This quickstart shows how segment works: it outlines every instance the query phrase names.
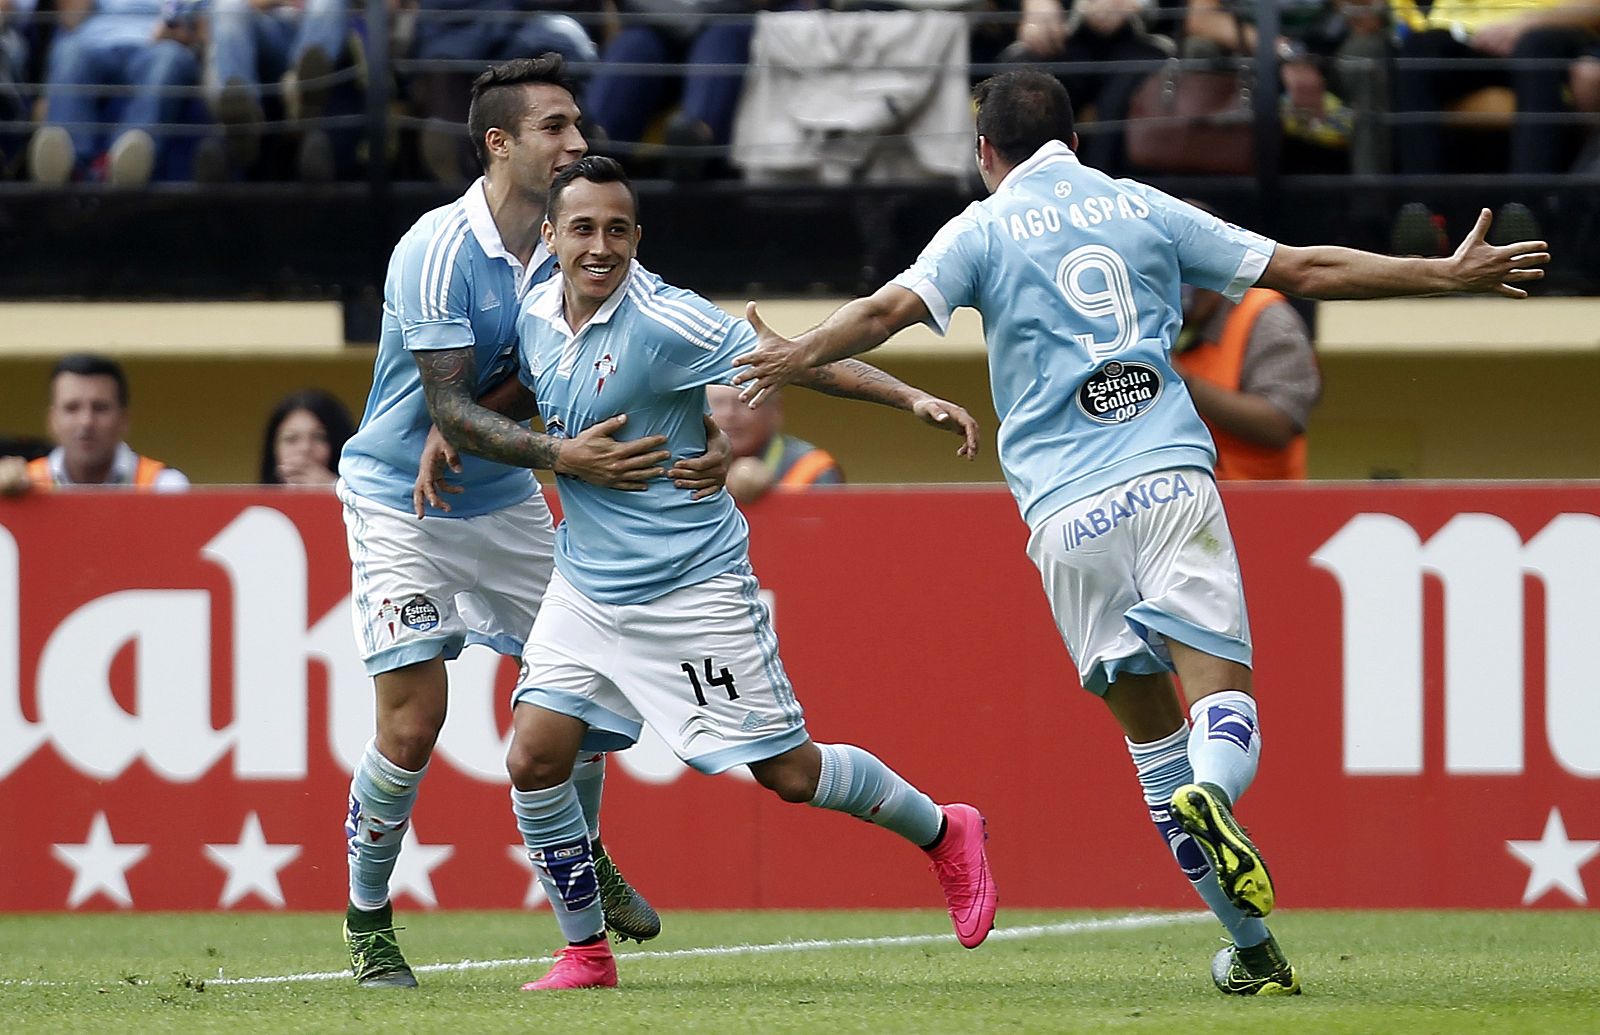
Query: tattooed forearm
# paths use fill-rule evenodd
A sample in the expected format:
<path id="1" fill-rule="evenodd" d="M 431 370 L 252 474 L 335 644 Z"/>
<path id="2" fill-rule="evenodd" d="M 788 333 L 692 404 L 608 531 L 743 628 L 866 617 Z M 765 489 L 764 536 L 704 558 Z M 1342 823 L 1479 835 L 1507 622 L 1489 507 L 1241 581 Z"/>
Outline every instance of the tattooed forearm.
<path id="1" fill-rule="evenodd" d="M 458 450 L 513 466 L 554 469 L 558 440 L 531 431 L 514 420 L 481 405 L 474 397 L 477 374 L 475 357 L 470 349 L 413 352 L 418 365 L 431 418 L 447 441 Z"/>
<path id="2" fill-rule="evenodd" d="M 842 359 L 807 371 L 796 378 L 794 384 L 829 395 L 876 403 L 900 409 L 910 409 L 922 394 L 886 372 L 856 359 Z"/>

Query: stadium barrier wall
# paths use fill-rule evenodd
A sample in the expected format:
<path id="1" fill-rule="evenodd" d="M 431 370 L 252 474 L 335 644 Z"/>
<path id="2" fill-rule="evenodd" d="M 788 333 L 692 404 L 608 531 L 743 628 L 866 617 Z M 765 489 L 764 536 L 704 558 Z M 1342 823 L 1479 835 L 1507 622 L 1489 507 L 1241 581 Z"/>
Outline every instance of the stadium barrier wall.
<path id="1" fill-rule="evenodd" d="M 371 696 L 350 631 L 349 569 L 338 505 L 329 493 L 202 490 L 181 496 L 54 493 L 0 504 L 0 910 L 338 909 L 345 891 L 342 827 L 350 768 L 371 733 Z M 1600 878 L 1600 682 L 1591 649 L 1600 618 L 1600 484 L 1377 484 L 1229 487 L 1226 491 L 1250 597 L 1265 734 L 1264 767 L 1239 812 L 1270 856 L 1285 907 L 1582 907 Z M 1120 735 L 1103 708 L 1079 689 L 1023 549 L 1026 531 L 1002 490 L 856 490 L 776 497 L 750 508 L 754 562 L 772 598 L 785 661 L 818 740 L 863 743 L 942 800 L 971 800 L 987 812 L 1002 907 L 1191 907 L 1196 904 L 1147 818 Z M 699 777 L 650 739 L 612 758 L 604 817 L 607 844 L 634 881 L 664 908 L 934 907 L 940 896 L 917 851 L 852 819 L 779 803 L 743 776 Z M 500 759 L 515 663 L 473 650 L 454 665 L 451 711 L 395 881 L 405 909 L 536 906 L 541 900 L 518 845 Z"/>

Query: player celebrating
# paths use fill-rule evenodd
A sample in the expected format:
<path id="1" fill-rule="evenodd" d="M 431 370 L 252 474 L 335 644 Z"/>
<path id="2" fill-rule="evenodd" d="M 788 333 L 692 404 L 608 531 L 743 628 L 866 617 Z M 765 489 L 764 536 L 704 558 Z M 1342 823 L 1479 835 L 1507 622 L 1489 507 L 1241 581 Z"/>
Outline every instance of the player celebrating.
<path id="1" fill-rule="evenodd" d="M 556 572 L 530 635 L 513 707 L 513 739 L 508 758 L 518 825 L 568 943 L 549 972 L 525 990 L 615 986 L 617 965 L 602 931 L 602 914 L 571 771 L 580 749 L 627 746 L 648 722 L 688 764 L 708 774 L 747 764 L 757 781 L 784 799 L 852 814 L 893 831 L 928 851 L 962 945 L 976 947 L 992 928 L 996 894 L 984 851 L 985 821 L 970 805 L 940 806 L 857 746 L 812 743 L 778 655 L 775 635 L 747 558 L 748 526 L 725 492 L 701 500 L 660 480 L 631 495 L 558 476 L 565 518 L 557 531 Z M 672 288 L 633 261 L 640 235 L 634 190 L 615 160 L 587 157 L 556 175 L 543 232 L 562 274 L 528 294 L 519 328 L 524 376 L 551 431 L 575 435 L 620 411 L 632 413 L 640 425 L 629 431 L 664 435 L 674 456 L 704 449 L 705 385 L 729 378 L 734 358 L 754 345 L 754 331 L 693 293 Z M 824 368 L 799 382 L 828 392 L 896 405 L 965 437 L 959 454 L 972 456 L 977 427 L 965 411 L 853 361 Z"/>
<path id="2" fill-rule="evenodd" d="M 1238 297 L 1253 284 L 1318 298 L 1375 297 L 1462 291 L 1526 295 L 1514 284 L 1537 279 L 1549 257 L 1542 242 L 1487 246 L 1488 212 L 1452 258 L 1400 259 L 1335 247 L 1290 248 L 1241 230 L 1135 181 L 1116 180 L 1078 163 L 1069 98 L 1053 75 L 1018 70 L 994 77 L 978 87 L 977 160 L 990 195 L 945 225 L 910 269 L 870 297 L 851 302 L 792 342 L 765 328 L 749 307 L 762 341 L 737 379 L 752 404 L 810 367 L 870 349 L 905 327 L 926 321 L 942 334 L 955 307 L 972 306 L 982 314 L 996 408 L 1010 424 L 1000 438 L 1002 467 L 1032 533 L 1028 548 L 1085 688 L 1101 696 L 1123 729 L 1152 818 L 1187 876 L 1233 938 L 1212 962 L 1212 978 L 1224 994 L 1297 994 L 1300 980 L 1261 919 L 1273 909 L 1276 894 L 1260 853 L 1232 817 L 1232 809 L 1255 775 L 1261 743 L 1252 685 L 1252 649 L 1236 556 L 1212 475 L 1214 447 L 1169 357 L 1181 321 L 1180 282 Z M 1170 675 L 1178 674 L 1194 727 L 1189 728 Z"/>
<path id="3" fill-rule="evenodd" d="M 355 629 L 377 697 L 377 732 L 354 771 L 346 830 L 351 888 L 345 928 L 355 977 L 364 987 L 412 987 L 417 983 L 395 939 L 388 886 L 432 750 L 445 718 L 448 686 L 445 663 L 474 642 L 508 655 L 520 654 L 552 569 L 552 517 L 528 467 L 553 469 L 614 488 L 637 492 L 661 473 L 663 438 L 648 436 L 622 445 L 609 438 L 626 420 L 620 415 L 571 439 L 553 440 L 474 402 L 481 391 L 519 420 L 532 416 L 531 403 L 514 375 L 518 300 L 553 273 L 555 261 L 537 236 L 551 179 L 586 152 L 573 92 L 557 54 L 496 65 L 474 81 L 468 122 L 485 174 L 458 201 L 424 215 L 396 246 L 386 278 L 384 319 L 371 392 L 360 428 L 342 451 L 340 488 L 353 567 Z M 484 428 L 481 447 L 499 462 L 468 457 L 460 464 L 456 495 L 443 520 L 413 520 L 414 488 L 431 423 L 447 431 Z M 659 918 L 597 848 L 596 861 L 610 926 L 620 937 L 649 938 L 660 932 Z M 670 475 L 697 487 L 726 474 L 726 439 L 711 456 L 681 459 Z M 596 834 L 605 756 L 596 754 L 580 766 L 579 786 L 590 832 Z"/>

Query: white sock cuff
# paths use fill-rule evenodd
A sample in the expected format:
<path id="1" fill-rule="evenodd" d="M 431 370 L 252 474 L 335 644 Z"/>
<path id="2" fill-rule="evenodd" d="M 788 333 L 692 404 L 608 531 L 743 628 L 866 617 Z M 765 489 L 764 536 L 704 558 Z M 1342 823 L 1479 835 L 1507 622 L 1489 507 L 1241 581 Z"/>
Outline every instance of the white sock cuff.
<path id="1" fill-rule="evenodd" d="M 834 808 L 847 796 L 853 780 L 853 765 L 848 751 L 841 745 L 817 744 L 820 755 L 820 770 L 816 792 L 809 804 L 817 807 Z"/>
<path id="2" fill-rule="evenodd" d="M 1189 710 L 1190 719 L 1196 725 L 1200 724 L 1202 715 L 1205 709 L 1217 705 L 1233 705 L 1252 716 L 1256 715 L 1256 703 L 1252 695 L 1238 690 L 1224 690 L 1201 698 L 1192 704 Z"/>
<path id="3" fill-rule="evenodd" d="M 416 788 L 427 771 L 428 764 L 415 771 L 405 769 L 384 756 L 377 747 L 375 737 L 367 743 L 359 765 L 367 770 L 368 774 L 376 781 L 382 781 L 393 794 L 402 794 Z"/>
<path id="4" fill-rule="evenodd" d="M 1189 734 L 1189 725 L 1185 723 L 1172 733 L 1156 741 L 1137 743 L 1125 737 L 1125 743 L 1131 756 L 1137 764 L 1173 750 L 1185 748 Z"/>

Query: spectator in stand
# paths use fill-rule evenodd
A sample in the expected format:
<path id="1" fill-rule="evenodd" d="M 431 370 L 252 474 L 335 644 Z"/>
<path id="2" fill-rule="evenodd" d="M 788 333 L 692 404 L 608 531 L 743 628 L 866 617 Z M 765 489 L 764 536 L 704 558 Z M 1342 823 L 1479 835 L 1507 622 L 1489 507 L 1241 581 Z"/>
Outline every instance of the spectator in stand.
<path id="1" fill-rule="evenodd" d="M 27 140 L 27 124 L 30 120 L 29 99 L 22 86 L 28 79 L 27 71 L 30 52 L 28 33 L 36 0 L 0 0 L 0 179 L 12 176 L 21 147 Z"/>
<path id="2" fill-rule="evenodd" d="M 706 388 L 712 417 L 730 440 L 732 457 L 725 486 L 736 502 L 746 504 L 760 499 L 775 485 L 794 488 L 843 483 L 845 479 L 841 468 L 830 454 L 812 444 L 782 431 L 783 417 L 781 395 L 774 395 L 754 409 L 739 399 L 739 390 L 730 386 L 711 385 Z"/>
<path id="3" fill-rule="evenodd" d="M 1438 113 L 1455 101 L 1485 86 L 1510 86 L 1515 93 L 1517 115 L 1511 130 L 1509 162 L 1513 174 L 1546 174 L 1566 171 L 1573 157 L 1577 137 L 1571 126 L 1543 121 L 1537 117 L 1570 110 L 1566 93 L 1571 64 L 1597 43 L 1595 28 L 1600 19 L 1594 0 L 1436 0 L 1429 6 L 1419 6 L 1411 0 L 1395 0 L 1394 11 L 1411 30 L 1400 43 L 1400 58 L 1461 59 L 1461 68 L 1396 68 L 1394 76 L 1395 109 L 1400 112 Z M 1436 174 L 1446 172 L 1442 126 L 1435 121 L 1399 127 L 1394 139 L 1399 173 Z M 1516 62 L 1537 59 L 1544 64 L 1525 67 L 1478 67 L 1468 59 L 1509 58 Z"/>
<path id="4" fill-rule="evenodd" d="M 222 162 L 237 171 L 254 164 L 260 148 L 260 124 L 265 118 L 261 87 L 263 77 L 281 84 L 284 116 L 291 122 L 321 116 L 327 96 L 327 81 L 344 49 L 349 6 L 347 0 L 212 0 L 209 12 L 209 41 L 205 53 L 205 76 L 211 113 L 226 131 Z M 326 132 L 317 129 L 302 136 L 300 162 L 302 178 L 318 180 L 333 179 L 331 145 Z M 197 169 L 197 179 L 224 178 L 227 169 Z"/>
<path id="5" fill-rule="evenodd" d="M 1067 0 L 1023 0 L 1016 41 L 1000 55 L 1001 62 L 1147 62 L 1122 71 L 1082 71 L 1071 69 L 1055 73 L 1080 109 L 1093 109 L 1093 118 L 1085 128 L 1099 121 L 1114 125 L 1127 117 L 1131 97 L 1153 69 L 1149 64 L 1171 56 L 1171 40 L 1150 35 L 1146 21 L 1149 0 L 1071 0 L 1070 9 Z M 1125 167 L 1122 131 L 1108 127 L 1098 132 L 1092 130 L 1081 137 L 1083 161 L 1113 173 Z"/>
<path id="6" fill-rule="evenodd" d="M 276 405 L 266 424 L 260 469 L 260 483 L 266 485 L 334 486 L 339 457 L 345 443 L 355 431 L 351 416 L 342 402 L 330 393 L 319 389 L 305 389 L 287 396 Z"/>
<path id="7" fill-rule="evenodd" d="M 75 353 L 64 356 L 51 371 L 48 417 L 49 429 L 56 446 L 46 455 L 26 463 L 27 480 L 19 482 L 13 476 L 0 485 L 0 491 L 15 495 L 31 488 L 46 489 L 75 486 L 124 486 L 161 491 L 187 488 L 190 482 L 182 473 L 161 462 L 135 453 L 125 442 L 129 426 L 129 394 L 127 378 L 120 365 L 108 357 L 87 353 Z"/>
<path id="8" fill-rule="evenodd" d="M 1569 85 L 1575 109 L 1592 117 L 1600 113 L 1600 45 L 1592 48 L 1572 66 Z M 1589 139 L 1573 169 L 1574 172 L 1600 173 L 1600 130 L 1592 123 L 1584 128 Z"/>
<path id="9" fill-rule="evenodd" d="M 743 69 L 731 72 L 710 66 L 742 66 L 747 64 L 758 4 L 750 0 L 616 0 L 622 26 L 604 49 L 582 102 L 592 147 L 602 153 L 625 153 L 644 138 L 649 125 L 676 101 L 677 109 L 664 128 L 664 142 L 678 151 L 668 159 L 667 173 L 675 179 L 699 179 L 709 170 L 709 155 L 693 150 L 728 145 L 744 80 Z M 619 70 L 611 65 L 673 63 L 684 65 L 683 75 Z"/>
<path id="10" fill-rule="evenodd" d="M 45 114 L 29 145 L 29 171 L 34 182 L 59 186 L 76 177 L 132 189 L 149 183 L 166 146 L 160 126 L 181 121 L 188 100 L 170 92 L 171 88 L 193 86 L 198 82 L 199 65 L 195 50 L 195 0 L 57 0 L 59 23 L 50 51 L 44 92 Z M 84 86 L 133 87 L 132 96 L 100 96 L 76 89 Z M 102 134 L 94 123 L 113 123 L 110 134 Z"/>
<path id="11" fill-rule="evenodd" d="M 1249 288 L 1237 304 L 1215 291 L 1183 286 L 1183 323 L 1175 345 L 1175 364 L 1199 414 L 1213 437 L 1217 455 L 1215 475 L 1218 480 L 1302 480 L 1306 478 L 1306 425 L 1322 391 L 1320 372 L 1305 322 L 1283 294 L 1266 288 Z"/>
<path id="12" fill-rule="evenodd" d="M 1388 107 L 1389 30 L 1386 6 L 1369 0 L 1279 0 L 1280 32 L 1275 44 L 1283 93 L 1283 125 L 1287 138 L 1326 151 L 1349 147 L 1349 170 L 1362 175 L 1389 172 L 1388 132 L 1380 116 Z M 1186 57 L 1202 58 L 1226 55 L 1254 56 L 1258 46 L 1253 4 L 1224 0 L 1191 0 L 1184 24 Z"/>
<path id="13" fill-rule="evenodd" d="M 553 52 L 578 65 L 597 61 L 600 54 L 585 24 L 599 18 L 599 0 L 420 0 L 419 19 L 410 58 L 419 61 L 466 61 L 499 62 Z M 428 71 L 417 74 L 412 86 L 419 114 L 435 123 L 421 132 L 420 154 L 427 171 L 440 183 L 463 183 L 477 175 L 479 167 L 464 128 L 467 119 L 472 81 L 478 72 Z M 514 19 L 505 16 L 513 12 L 526 12 Z"/>

